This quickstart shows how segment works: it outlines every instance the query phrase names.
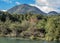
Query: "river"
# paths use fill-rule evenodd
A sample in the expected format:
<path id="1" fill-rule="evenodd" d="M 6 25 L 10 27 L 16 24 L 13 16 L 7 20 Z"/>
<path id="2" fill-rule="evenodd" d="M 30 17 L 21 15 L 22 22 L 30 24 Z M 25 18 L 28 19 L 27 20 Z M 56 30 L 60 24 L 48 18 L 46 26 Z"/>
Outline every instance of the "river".
<path id="1" fill-rule="evenodd" d="M 37 40 L 22 40 L 14 38 L 10 38 L 4 37 L 0 37 L 0 43 L 60 43 L 60 41 L 49 41 Z"/>

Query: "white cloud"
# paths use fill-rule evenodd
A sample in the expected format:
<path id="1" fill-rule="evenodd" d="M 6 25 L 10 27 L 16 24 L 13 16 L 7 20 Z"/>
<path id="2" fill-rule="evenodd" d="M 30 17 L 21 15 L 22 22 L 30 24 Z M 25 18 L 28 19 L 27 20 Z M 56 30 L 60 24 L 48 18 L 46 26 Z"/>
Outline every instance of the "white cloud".
<path id="1" fill-rule="evenodd" d="M 12 1 L 10 0 L 1 0 L 8 3 L 12 3 Z"/>
<path id="2" fill-rule="evenodd" d="M 57 8 L 60 8 L 60 0 L 36 0 L 35 3 L 37 5 L 41 8 L 40 9 L 46 12 L 53 11 L 60 11 L 60 9 Z"/>
<path id="3" fill-rule="evenodd" d="M 52 8 L 47 6 L 39 7 L 42 8 L 40 9 L 46 12 L 47 13 L 51 11 L 56 11 L 56 10 Z"/>
<path id="4" fill-rule="evenodd" d="M 47 12 L 55 10 L 53 11 L 57 11 L 56 10 L 50 7 L 46 6 L 39 6 L 35 4 L 31 4 L 29 5 L 34 6 L 47 13 Z"/>
<path id="5" fill-rule="evenodd" d="M 40 9 L 40 6 L 39 6 L 35 4 L 30 4 L 28 5 L 34 6 Z"/>
<path id="6" fill-rule="evenodd" d="M 21 4 L 19 3 L 21 2 L 16 2 L 17 5 Z"/>
<path id="7" fill-rule="evenodd" d="M 36 0 L 36 2 L 35 3 L 42 6 L 45 6 L 49 4 L 47 1 L 48 0 Z"/>
<path id="8" fill-rule="evenodd" d="M 8 10 L 1 10 L 5 12 Z"/>

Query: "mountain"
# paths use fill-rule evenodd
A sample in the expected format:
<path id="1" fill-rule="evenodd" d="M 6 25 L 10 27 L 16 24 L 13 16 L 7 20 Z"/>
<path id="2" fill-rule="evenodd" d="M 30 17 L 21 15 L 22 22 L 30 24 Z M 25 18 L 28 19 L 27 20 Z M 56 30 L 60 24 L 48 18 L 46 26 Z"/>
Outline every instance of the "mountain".
<path id="1" fill-rule="evenodd" d="M 37 7 L 26 4 L 21 4 L 23 5 L 19 5 L 12 7 L 14 8 L 9 9 L 8 12 L 11 13 L 22 14 L 30 13 L 30 12 L 34 14 L 46 14 L 44 12 L 37 8 Z"/>
<path id="2" fill-rule="evenodd" d="M 52 11 L 48 13 L 50 15 L 54 15 L 58 14 L 56 11 Z"/>

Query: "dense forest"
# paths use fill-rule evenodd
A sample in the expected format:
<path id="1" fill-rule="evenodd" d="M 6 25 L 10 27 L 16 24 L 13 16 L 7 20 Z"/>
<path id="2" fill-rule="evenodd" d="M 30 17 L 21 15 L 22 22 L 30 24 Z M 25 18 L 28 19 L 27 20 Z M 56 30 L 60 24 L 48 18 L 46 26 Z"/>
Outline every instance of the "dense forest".
<path id="1" fill-rule="evenodd" d="M 30 39 L 37 40 L 41 40 L 39 39 L 46 40 L 60 40 L 60 15 L 49 15 L 35 14 L 30 13 L 22 14 L 9 14 L 8 12 L 4 12 L 0 11 L 0 36 L 3 37 L 1 36 L 6 37 L 6 36 L 9 37 L 18 37 Z"/>

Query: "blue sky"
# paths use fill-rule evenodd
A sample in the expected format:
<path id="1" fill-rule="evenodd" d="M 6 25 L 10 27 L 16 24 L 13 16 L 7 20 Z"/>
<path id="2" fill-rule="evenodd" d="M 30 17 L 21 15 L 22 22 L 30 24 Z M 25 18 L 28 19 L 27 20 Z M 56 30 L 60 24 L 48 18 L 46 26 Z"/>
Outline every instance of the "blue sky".
<path id="1" fill-rule="evenodd" d="M 29 4 L 37 7 L 41 10 L 45 12 L 55 11 L 60 12 L 60 0 L 0 0 L 0 10 L 7 10 L 13 7 L 14 6 L 22 4 Z"/>
<path id="2" fill-rule="evenodd" d="M 33 0 L 0 0 L 0 10 L 5 10 L 10 8 L 16 5 L 23 4 L 34 4 L 36 2 Z"/>

